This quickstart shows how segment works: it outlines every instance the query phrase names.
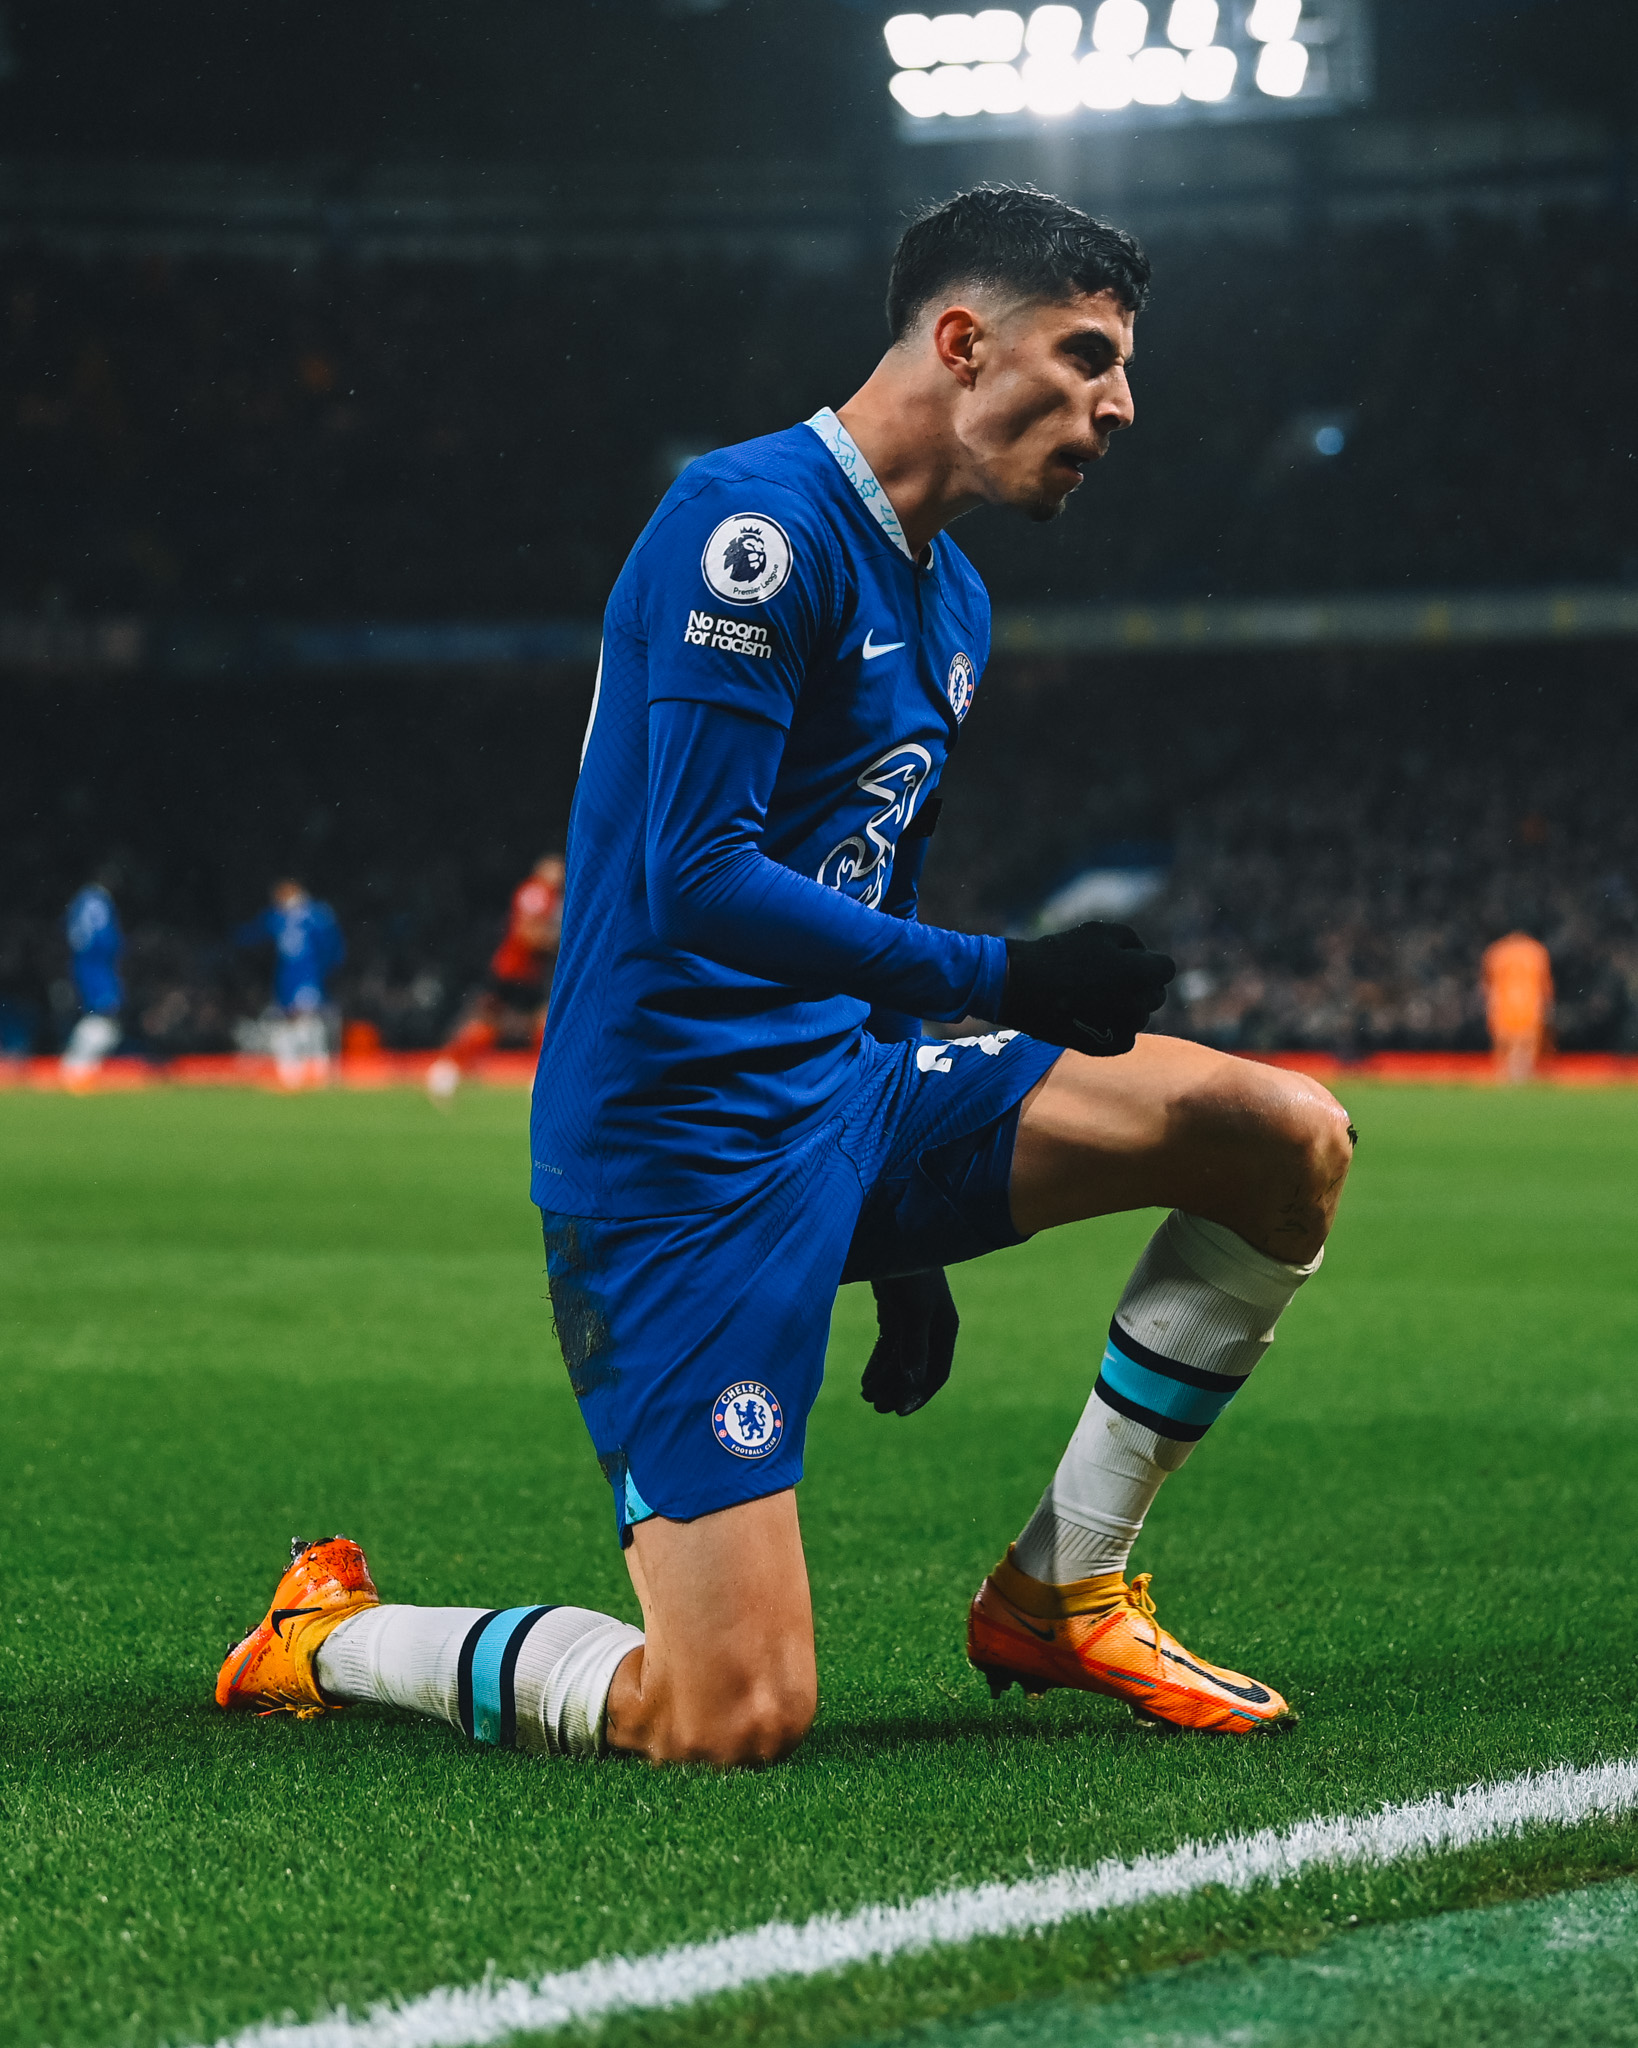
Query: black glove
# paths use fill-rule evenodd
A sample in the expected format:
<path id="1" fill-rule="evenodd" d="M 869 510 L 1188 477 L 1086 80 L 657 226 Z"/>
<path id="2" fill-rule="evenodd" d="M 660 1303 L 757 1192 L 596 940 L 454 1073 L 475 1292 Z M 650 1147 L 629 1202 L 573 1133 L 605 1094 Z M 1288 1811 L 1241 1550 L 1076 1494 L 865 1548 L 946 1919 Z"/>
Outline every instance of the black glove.
<path id="1" fill-rule="evenodd" d="M 1169 956 L 1147 951 L 1134 931 L 1124 924 L 1089 922 L 1064 932 L 1032 940 L 1007 939 L 1008 973 L 998 1022 L 1046 1042 L 1095 1056 L 1129 1053 L 1150 1015 L 1165 1002 L 1165 985 L 1175 976 L 1176 964 Z"/>
<path id="2" fill-rule="evenodd" d="M 871 1282 L 878 1312 L 879 1336 L 861 1380 L 861 1396 L 883 1414 L 910 1415 L 929 1401 L 949 1378 L 960 1321 L 942 1268 L 934 1269 Z"/>

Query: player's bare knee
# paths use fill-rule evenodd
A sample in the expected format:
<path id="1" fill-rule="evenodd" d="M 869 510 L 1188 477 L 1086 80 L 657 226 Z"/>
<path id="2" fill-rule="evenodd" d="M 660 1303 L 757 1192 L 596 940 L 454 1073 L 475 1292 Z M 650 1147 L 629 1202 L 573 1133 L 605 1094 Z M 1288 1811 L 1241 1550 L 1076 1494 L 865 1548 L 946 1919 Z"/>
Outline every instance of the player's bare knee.
<path id="1" fill-rule="evenodd" d="M 1308 1082 L 1301 1088 L 1283 1092 L 1262 1120 L 1260 1151 L 1265 1206 L 1277 1221 L 1269 1228 L 1282 1242 L 1269 1246 L 1279 1256 L 1302 1262 L 1315 1255 L 1327 1236 L 1351 1162 L 1354 1130 L 1343 1107 L 1318 1083 Z"/>
<path id="2" fill-rule="evenodd" d="M 770 1686 L 756 1686 L 728 1704 L 718 1703 L 712 1711 L 675 1716 L 663 1748 L 662 1761 L 707 1763 L 720 1769 L 759 1768 L 779 1761 L 796 1749 L 810 1730 L 817 1705 L 811 1693 L 797 1687 L 787 1691 Z"/>
<path id="3" fill-rule="evenodd" d="M 1326 1090 L 1315 1082 L 1303 1108 L 1301 1137 L 1306 1173 L 1312 1194 L 1325 1208 L 1328 1218 L 1333 1212 L 1350 1168 L 1357 1134 L 1345 1108 Z"/>
<path id="4" fill-rule="evenodd" d="M 741 1716 L 730 1732 L 732 1753 L 721 1759 L 728 1766 L 756 1768 L 781 1761 L 798 1747 L 811 1729 L 815 1707 L 798 1698 L 773 1697 L 755 1704 Z"/>

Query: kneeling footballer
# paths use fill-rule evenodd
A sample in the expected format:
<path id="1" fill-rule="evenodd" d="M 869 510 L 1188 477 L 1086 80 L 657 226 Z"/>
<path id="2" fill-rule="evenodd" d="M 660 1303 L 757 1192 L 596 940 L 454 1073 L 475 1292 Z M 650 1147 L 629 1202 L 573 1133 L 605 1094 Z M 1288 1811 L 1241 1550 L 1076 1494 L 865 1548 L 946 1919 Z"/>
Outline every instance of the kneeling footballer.
<path id="1" fill-rule="evenodd" d="M 1273 1685 L 1197 1655 L 1166 1631 L 1128 1556 L 1162 1480 L 1182 1465 L 1267 1350 L 1281 1312 L 1318 1266 L 1352 1153 L 1347 1115 L 1314 1081 L 1143 1031 L 1175 969 L 1119 924 L 1009 941 L 921 924 L 915 902 L 942 774 L 986 667 L 991 607 L 947 528 L 981 503 L 1050 521 L 1134 412 L 1127 372 L 1150 266 L 1130 236 L 1033 190 L 961 194 L 908 227 L 891 267 L 888 353 L 842 409 L 694 462 L 670 490 L 636 544 L 612 593 L 571 827 L 562 944 L 532 1107 L 533 1174 L 558 1335 L 613 1506 L 645 1627 L 567 1604 L 492 1611 L 381 1604 L 356 1543 L 301 1545 L 263 1623 L 230 1654 L 216 1686 L 222 1706 L 314 1712 L 374 1700 L 446 1718 L 475 1739 L 545 1751 L 764 1765 L 802 1742 L 818 1703 L 812 1614 L 795 1493 L 837 1285 L 871 1281 L 882 1329 L 865 1384 L 878 1408 L 910 1413 L 948 1374 L 956 1324 L 943 1269 L 1068 1222 L 1154 1205 L 1169 1210 L 1120 1295 L 1085 1412 L 1033 1515 L 975 1594 L 967 1654 L 994 1689 L 1079 1687 L 1181 1727 L 1252 1734 L 1288 1714 Z M 983 1036 L 927 1037 L 922 1020 L 994 1019 Z"/>

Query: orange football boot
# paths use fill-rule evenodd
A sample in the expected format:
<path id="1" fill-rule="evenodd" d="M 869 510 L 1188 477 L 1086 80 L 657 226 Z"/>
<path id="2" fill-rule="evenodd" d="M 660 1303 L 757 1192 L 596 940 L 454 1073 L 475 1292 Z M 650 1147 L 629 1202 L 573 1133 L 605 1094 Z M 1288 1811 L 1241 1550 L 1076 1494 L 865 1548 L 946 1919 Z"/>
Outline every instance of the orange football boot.
<path id="1" fill-rule="evenodd" d="M 998 1698 L 1015 1681 L 1030 1695 L 1065 1687 L 1102 1693 L 1124 1701 L 1146 1718 L 1191 1729 L 1243 1733 L 1294 1717 L 1281 1695 L 1242 1674 L 1210 1665 L 1188 1651 L 1158 1623 L 1146 1573 L 1127 1583 L 1118 1571 L 1059 1587 L 1035 1580 L 1016 1566 L 1013 1548 L 985 1581 L 970 1607 L 967 1654 Z"/>
<path id="2" fill-rule="evenodd" d="M 231 1648 L 216 1680 L 215 1703 L 227 1710 L 290 1711 L 302 1720 L 342 1706 L 321 1694 L 315 1676 L 315 1656 L 321 1644 L 342 1621 L 380 1602 L 362 1551 L 357 1544 L 340 1536 L 310 1545 L 298 1538 L 292 1542 L 292 1562 L 277 1585 L 268 1614 L 252 1632 Z"/>

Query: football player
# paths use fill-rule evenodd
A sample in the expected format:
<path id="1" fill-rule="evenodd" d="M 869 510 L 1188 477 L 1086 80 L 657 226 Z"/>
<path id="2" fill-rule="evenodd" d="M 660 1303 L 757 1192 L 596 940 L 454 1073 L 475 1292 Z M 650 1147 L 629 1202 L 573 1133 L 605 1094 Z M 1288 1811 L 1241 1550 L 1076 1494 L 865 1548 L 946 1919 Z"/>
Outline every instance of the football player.
<path id="1" fill-rule="evenodd" d="M 500 1043 L 538 1047 L 544 1026 L 552 969 L 560 939 L 566 866 L 560 854 L 543 855 L 512 896 L 506 933 L 491 960 L 485 982 L 466 1007 L 457 1028 L 427 1072 L 426 1085 L 434 1100 L 448 1100 L 458 1088 L 465 1066 Z"/>
<path id="2" fill-rule="evenodd" d="M 1249 1734 L 1287 1714 L 1274 1686 L 1188 1650 L 1159 1623 L 1145 1574 L 1127 1578 L 1127 1557 L 1161 1481 L 1185 1461 L 1266 1351 L 1283 1308 L 1317 1268 L 1352 1153 L 1345 1111 L 1313 1080 L 1143 1030 L 1175 970 L 1119 924 L 1012 942 L 922 925 L 914 906 L 942 774 L 985 669 L 991 617 L 984 588 L 946 529 L 985 502 L 1049 521 L 1134 415 L 1128 369 L 1150 267 L 1131 237 L 1037 191 L 986 188 L 959 195 L 906 229 L 891 269 L 888 353 L 843 408 L 695 462 L 670 489 L 613 589 L 571 828 L 563 945 L 533 1103 L 533 1173 L 559 1340 L 611 1497 L 644 1628 L 575 1606 L 429 1609 L 380 1603 L 358 1546 L 344 1538 L 300 1548 L 264 1619 L 221 1667 L 219 1703 L 315 1713 L 353 1701 L 388 1701 L 443 1717 L 479 1740 L 546 1750 L 760 1765 L 800 1743 L 817 1707 L 813 1622 L 795 1494 L 837 1284 L 870 1281 L 883 1325 L 866 1390 L 879 1408 L 913 1411 L 947 1372 L 956 1322 L 941 1270 L 1066 1222 L 1159 1204 L 1168 1210 L 1107 1322 L 1089 1301 L 1087 1409 L 1036 1510 L 972 1600 L 967 1653 L 993 1689 L 1080 1687 L 1179 1725 Z M 926 1036 L 922 1018 L 995 1020 L 976 1037 Z"/>
<path id="3" fill-rule="evenodd" d="M 1549 950 L 1530 934 L 1515 930 L 1492 943 L 1481 958 L 1481 979 L 1497 1078 L 1514 1084 L 1529 1080 L 1535 1074 L 1549 1040 L 1554 988 Z"/>
<path id="4" fill-rule="evenodd" d="M 71 956 L 74 985 L 81 1011 L 59 1062 L 63 1085 L 75 1091 L 90 1087 L 104 1059 L 120 1041 L 124 993 L 119 965 L 125 946 L 114 901 L 105 881 L 99 879 L 76 892 L 65 913 L 65 929 Z"/>
<path id="5" fill-rule="evenodd" d="M 330 1073 L 329 1035 L 324 1014 L 329 976 L 345 957 L 345 946 L 338 922 L 329 904 L 314 900 L 299 882 L 285 878 L 273 886 L 269 908 L 240 928 L 235 941 L 244 947 L 271 940 L 275 955 L 272 1047 L 278 1081 L 288 1089 L 324 1084 Z"/>

